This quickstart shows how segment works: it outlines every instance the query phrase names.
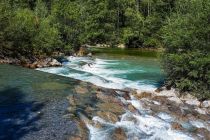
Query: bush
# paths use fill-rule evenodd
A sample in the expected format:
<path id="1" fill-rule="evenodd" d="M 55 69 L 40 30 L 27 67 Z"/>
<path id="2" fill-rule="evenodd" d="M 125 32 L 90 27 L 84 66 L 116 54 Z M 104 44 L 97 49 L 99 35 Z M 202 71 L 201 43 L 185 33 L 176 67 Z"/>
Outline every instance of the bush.
<path id="1" fill-rule="evenodd" d="M 197 97 L 204 98 L 210 98 L 210 52 L 210 36 L 209 38 L 210 30 L 210 23 L 209 19 L 210 15 L 210 6 L 209 8 L 210 2 L 203 0 L 201 1 L 188 1 L 185 8 L 181 9 L 177 9 L 178 11 L 177 13 L 172 15 L 166 24 L 162 29 L 162 36 L 164 44 L 166 47 L 165 53 L 163 55 L 163 67 L 167 75 L 167 80 L 166 84 L 180 89 L 182 91 L 188 91 L 194 93 Z M 177 7 L 179 7 L 180 1 L 177 2 Z M 196 9 L 191 8 L 196 6 Z"/>

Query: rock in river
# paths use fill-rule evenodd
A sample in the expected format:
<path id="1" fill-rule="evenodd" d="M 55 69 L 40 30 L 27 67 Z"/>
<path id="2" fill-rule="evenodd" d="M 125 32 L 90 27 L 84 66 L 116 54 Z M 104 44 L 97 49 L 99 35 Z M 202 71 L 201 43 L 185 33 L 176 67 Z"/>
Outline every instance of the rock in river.
<path id="1" fill-rule="evenodd" d="M 120 128 L 116 128 L 113 133 L 112 136 L 112 140 L 127 140 L 127 137 L 123 129 L 119 127 Z"/>
<path id="2" fill-rule="evenodd" d="M 124 113 L 125 111 L 123 106 L 118 104 L 119 103 L 101 103 L 97 105 L 100 110 L 103 111 L 115 113 L 115 114 L 120 115 Z"/>
<path id="3" fill-rule="evenodd" d="M 98 111 L 97 114 L 98 116 L 106 121 L 110 122 L 115 123 L 118 121 L 118 117 L 114 114 L 110 112 Z"/>

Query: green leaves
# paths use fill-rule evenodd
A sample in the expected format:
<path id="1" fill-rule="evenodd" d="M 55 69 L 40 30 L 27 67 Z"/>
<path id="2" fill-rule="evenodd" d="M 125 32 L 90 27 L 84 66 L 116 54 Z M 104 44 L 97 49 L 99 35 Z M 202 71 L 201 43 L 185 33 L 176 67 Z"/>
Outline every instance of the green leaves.
<path id="1" fill-rule="evenodd" d="M 192 1 L 187 1 L 186 3 L 181 0 L 176 2 L 176 8 L 177 12 L 171 15 L 165 26 L 162 29 L 162 37 L 164 44 L 166 48 L 165 54 L 163 56 L 163 66 L 168 76 L 168 81 L 174 81 L 171 85 L 180 89 L 183 91 L 189 91 L 193 92 L 197 96 L 202 98 L 206 97 L 210 98 L 210 76 L 209 72 L 210 68 L 210 60 L 209 56 L 210 46 L 210 38 L 208 37 L 210 32 L 209 31 L 210 26 L 208 22 L 208 19 L 210 15 L 210 8 L 205 6 L 210 4 L 210 2 L 205 0 L 197 1 L 198 0 Z"/>

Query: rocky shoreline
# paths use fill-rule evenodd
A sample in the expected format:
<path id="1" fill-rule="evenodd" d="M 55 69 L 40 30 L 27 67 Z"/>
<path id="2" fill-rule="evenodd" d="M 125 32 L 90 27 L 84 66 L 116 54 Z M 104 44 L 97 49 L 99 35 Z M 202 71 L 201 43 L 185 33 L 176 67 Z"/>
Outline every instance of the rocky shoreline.
<path id="1" fill-rule="evenodd" d="M 210 139 L 210 100 L 208 100 L 201 102 L 196 98 L 188 94 L 184 96 L 180 96 L 176 90 L 172 89 L 170 90 L 164 89 L 161 91 L 148 92 L 131 90 L 117 90 L 101 88 L 96 86 L 87 84 L 87 88 L 83 87 L 75 87 L 75 92 L 78 93 L 74 96 L 69 96 L 68 98 L 70 106 L 68 109 L 70 118 L 74 118 L 78 125 L 78 132 L 73 136 L 71 136 L 70 140 L 84 140 L 89 139 L 93 140 L 97 133 L 102 134 L 103 131 L 108 131 L 107 127 L 111 127 L 109 134 L 108 139 L 118 140 L 122 140 L 133 139 L 134 137 L 139 138 L 138 135 L 130 134 L 128 129 L 125 125 L 120 125 L 123 121 L 136 124 L 140 123 L 136 116 L 142 116 L 147 115 L 161 120 L 169 125 L 166 131 L 180 132 L 196 139 Z M 153 126 L 144 126 L 147 124 L 138 124 L 143 126 L 141 127 L 149 128 Z M 149 138 L 150 136 L 145 133 L 141 137 Z M 84 100 L 89 101 L 95 101 L 91 102 L 80 103 Z"/>
<path id="2" fill-rule="evenodd" d="M 17 58 L 9 57 L 1 55 L 0 56 L 0 64 L 7 64 L 18 65 L 29 68 L 34 69 L 39 68 L 54 67 L 58 67 L 62 66 L 62 62 L 65 56 L 63 53 L 54 52 L 52 56 L 44 57 L 34 57 L 34 55 L 31 59 L 23 58 L 25 57 Z M 88 50 L 87 46 L 81 46 L 78 51 L 74 54 L 71 55 L 81 57 L 85 56 L 92 57 L 92 53 Z"/>
<path id="3" fill-rule="evenodd" d="M 28 59 L 21 60 L 14 58 L 8 58 L 0 59 L 0 64 L 7 64 L 18 65 L 29 68 L 33 69 L 37 68 L 52 67 L 58 67 L 63 65 L 55 59 L 53 58 L 47 57 L 49 58 L 43 58 L 37 59 L 33 61 L 32 61 Z"/>

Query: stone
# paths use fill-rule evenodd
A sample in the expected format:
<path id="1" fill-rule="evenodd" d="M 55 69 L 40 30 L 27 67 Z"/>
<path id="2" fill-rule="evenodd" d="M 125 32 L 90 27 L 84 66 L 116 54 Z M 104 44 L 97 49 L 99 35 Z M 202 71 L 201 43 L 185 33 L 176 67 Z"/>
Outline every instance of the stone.
<path id="1" fill-rule="evenodd" d="M 86 126 L 85 122 L 81 120 L 77 120 L 76 122 L 77 128 L 77 132 L 75 134 L 76 136 L 82 138 L 82 140 L 88 140 L 89 134 L 88 128 Z"/>
<path id="2" fill-rule="evenodd" d="M 76 105 L 75 100 L 73 96 L 68 96 L 67 99 L 68 99 L 71 106 L 75 106 Z"/>
<path id="3" fill-rule="evenodd" d="M 200 106 L 201 105 L 200 101 L 199 101 L 196 99 L 188 99 L 190 100 L 185 100 L 185 103 L 192 106 Z"/>
<path id="4" fill-rule="evenodd" d="M 196 134 L 197 133 L 202 136 L 203 136 L 202 139 L 205 140 L 210 140 L 210 134 L 208 130 L 204 128 L 197 128 L 196 130 Z"/>
<path id="5" fill-rule="evenodd" d="M 205 100 L 207 101 L 203 101 L 201 104 L 201 107 L 206 108 L 210 108 L 210 100 Z"/>
<path id="6" fill-rule="evenodd" d="M 89 53 L 87 47 L 85 46 L 81 46 L 79 49 L 78 54 L 77 52 L 77 56 L 81 57 L 85 56 Z"/>
<path id="7" fill-rule="evenodd" d="M 158 93 L 159 93 L 164 90 L 161 86 L 160 88 L 158 88 L 154 91 Z"/>
<path id="8" fill-rule="evenodd" d="M 118 121 L 118 117 L 114 114 L 110 112 L 98 111 L 96 114 L 101 118 L 107 121 L 112 123 L 116 123 Z"/>
<path id="9" fill-rule="evenodd" d="M 170 97 L 167 99 L 178 104 L 183 104 L 183 103 L 180 98 L 176 97 Z"/>
<path id="10" fill-rule="evenodd" d="M 133 105 L 129 104 L 128 106 L 128 110 L 132 112 L 135 112 L 136 110 L 136 109 Z"/>
<path id="11" fill-rule="evenodd" d="M 97 91 L 96 97 L 101 100 L 105 102 L 113 102 L 120 103 L 120 100 L 115 97 L 114 95 L 110 95 L 100 91 Z"/>
<path id="12" fill-rule="evenodd" d="M 88 57 L 92 57 L 92 53 L 88 53 L 87 55 Z"/>
<path id="13" fill-rule="evenodd" d="M 68 139 L 70 140 L 84 140 L 79 136 L 73 136 Z"/>
<path id="14" fill-rule="evenodd" d="M 157 96 L 161 96 L 172 97 L 177 97 L 177 91 L 176 93 L 175 89 L 170 89 L 172 90 L 163 90 L 158 93 L 159 92 L 155 92 L 157 93 Z"/>
<path id="15" fill-rule="evenodd" d="M 83 94 L 88 93 L 88 89 L 84 87 L 78 86 L 76 86 L 75 89 L 76 93 L 81 94 Z"/>
<path id="16" fill-rule="evenodd" d="M 206 114 L 206 110 L 204 109 L 198 108 L 194 109 L 199 113 L 205 115 Z"/>
<path id="17" fill-rule="evenodd" d="M 95 110 L 95 109 L 89 106 L 85 109 L 86 114 L 87 113 L 92 114 Z"/>
<path id="18" fill-rule="evenodd" d="M 176 122 L 173 122 L 171 126 L 172 126 L 173 129 L 178 130 L 183 130 L 183 129 L 182 125 Z"/>
<path id="19" fill-rule="evenodd" d="M 126 100 L 130 100 L 131 99 L 129 93 L 125 93 L 121 96 Z"/>
<path id="20" fill-rule="evenodd" d="M 148 98 L 152 97 L 152 93 L 146 92 L 136 92 L 138 93 L 133 95 L 138 99 L 147 98 Z"/>
<path id="21" fill-rule="evenodd" d="M 106 44 L 96 44 L 96 47 L 99 48 L 107 48 L 112 47 L 110 45 Z"/>
<path id="22" fill-rule="evenodd" d="M 125 111 L 122 105 L 117 104 L 119 103 L 113 103 L 107 102 L 105 103 L 101 103 L 96 106 L 102 111 L 111 112 L 117 115 L 120 115 L 124 113 Z"/>
<path id="23" fill-rule="evenodd" d="M 126 47 L 126 45 L 124 44 L 120 44 L 116 47 L 123 49 L 127 48 Z"/>
<path id="24" fill-rule="evenodd" d="M 115 90 L 115 92 L 126 100 L 130 100 L 131 98 L 129 94 L 129 91 L 121 90 L 117 89 L 119 90 Z"/>
<path id="25" fill-rule="evenodd" d="M 103 128 L 103 125 L 97 121 L 96 122 L 92 122 L 91 124 L 94 128 L 101 129 Z"/>
<path id="26" fill-rule="evenodd" d="M 181 96 L 181 100 L 197 100 L 197 98 L 192 95 L 188 93 L 189 94 L 184 94 Z"/>
<path id="27" fill-rule="evenodd" d="M 49 66 L 55 67 L 63 65 L 55 59 L 53 59 L 49 62 Z"/>
<path id="28" fill-rule="evenodd" d="M 32 64 L 29 64 L 29 68 L 33 69 L 37 68 L 37 63 L 36 62 Z"/>
<path id="29" fill-rule="evenodd" d="M 112 136 L 112 140 L 127 140 L 127 138 L 126 134 L 123 129 L 119 127 L 120 128 L 116 128 L 113 132 L 111 138 Z"/>

